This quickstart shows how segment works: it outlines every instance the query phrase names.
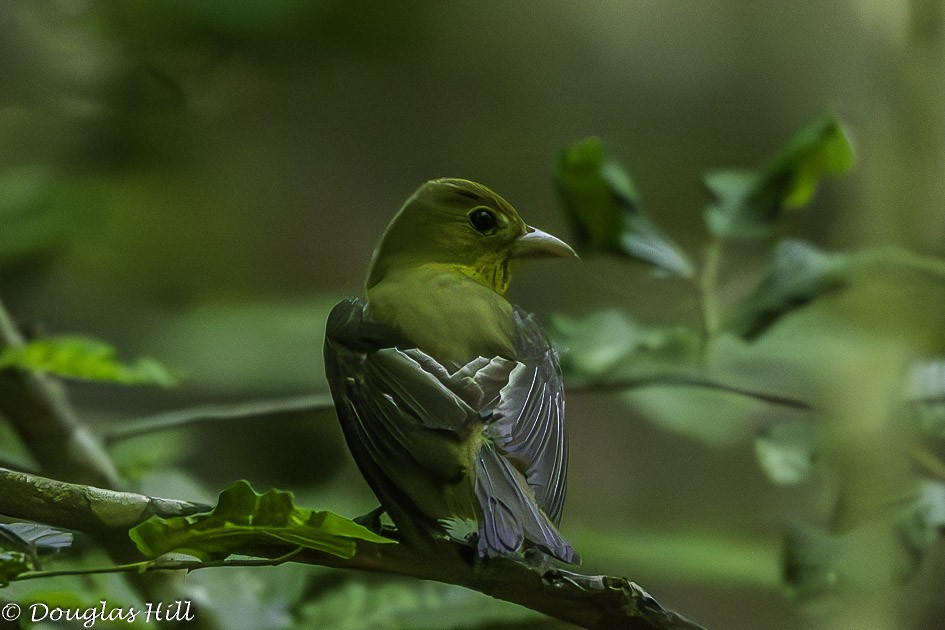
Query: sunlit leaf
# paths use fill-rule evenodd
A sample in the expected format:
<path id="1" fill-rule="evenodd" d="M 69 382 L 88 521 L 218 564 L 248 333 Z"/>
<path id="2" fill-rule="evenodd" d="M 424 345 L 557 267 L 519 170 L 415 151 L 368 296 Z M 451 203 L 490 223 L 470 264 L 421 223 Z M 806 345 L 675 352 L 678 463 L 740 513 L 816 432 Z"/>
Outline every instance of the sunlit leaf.
<path id="1" fill-rule="evenodd" d="M 705 182 L 716 201 L 706 209 L 706 221 L 709 228 L 716 235 L 731 238 L 764 238 L 772 235 L 783 217 L 785 209 L 802 207 L 811 201 L 820 178 L 844 173 L 853 167 L 854 157 L 852 146 L 840 122 L 830 115 L 823 115 L 799 131 L 777 157 L 762 171 L 724 171 L 706 175 Z"/>
<path id="2" fill-rule="evenodd" d="M 169 371 L 154 359 L 142 358 L 130 366 L 118 360 L 115 349 L 100 341 L 82 336 L 57 336 L 36 340 L 19 347 L 9 346 L 0 351 L 0 369 L 14 367 L 68 378 L 133 385 L 158 385 L 167 387 L 176 384 L 176 380 Z"/>
<path id="3" fill-rule="evenodd" d="M 164 518 L 154 517 L 132 529 L 130 535 L 142 553 L 150 557 L 155 557 L 172 551 L 191 555 L 204 560 L 218 560 L 235 553 L 247 554 L 254 545 L 284 543 L 288 551 L 293 547 L 312 549 L 345 558 L 354 557 L 358 540 L 378 544 L 386 544 L 396 542 L 380 536 L 350 520 L 331 512 L 310 510 L 296 507 L 292 493 L 278 490 L 271 490 L 263 494 L 256 493 L 247 481 L 239 481 L 221 492 L 216 506 L 211 512 L 184 517 Z"/>
<path id="4" fill-rule="evenodd" d="M 842 288 L 847 280 L 851 264 L 849 255 L 825 252 L 801 241 L 788 240 L 782 242 L 775 248 L 768 270 L 754 290 L 745 297 L 734 310 L 728 327 L 745 339 L 755 339 L 785 314 L 809 303 L 822 294 Z"/>
<path id="5" fill-rule="evenodd" d="M 647 262 L 672 275 L 691 276 L 694 269 L 685 254 L 651 222 L 641 206 L 638 192 L 626 170 L 606 152 L 603 143 L 599 138 L 591 137 L 573 144 L 564 151 L 560 159 L 556 179 L 565 208 L 577 235 L 579 249 L 594 253 L 614 253 L 627 256 Z"/>

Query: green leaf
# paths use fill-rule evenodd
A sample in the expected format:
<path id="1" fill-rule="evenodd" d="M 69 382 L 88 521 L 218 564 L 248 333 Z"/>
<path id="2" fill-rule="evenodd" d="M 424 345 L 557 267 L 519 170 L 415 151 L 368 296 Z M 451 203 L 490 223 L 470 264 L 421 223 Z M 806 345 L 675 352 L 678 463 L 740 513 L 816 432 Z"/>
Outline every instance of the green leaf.
<path id="1" fill-rule="evenodd" d="M 744 298 L 734 310 L 727 327 L 747 340 L 754 340 L 783 316 L 793 310 L 804 306 L 823 294 L 841 289 L 846 285 L 851 267 L 850 257 L 845 254 L 824 252 L 805 242 L 792 240 L 780 242 L 774 251 L 769 268 L 755 289 Z"/>
<path id="2" fill-rule="evenodd" d="M 820 178 L 846 173 L 854 164 L 854 154 L 851 144 L 840 122 L 830 115 L 822 115 L 799 131 L 771 164 L 761 172 L 723 171 L 705 176 L 706 185 L 717 201 L 706 209 L 706 221 L 709 228 L 716 235 L 729 238 L 757 239 L 772 236 L 783 217 L 785 209 L 799 208 L 811 202 Z"/>
<path id="3" fill-rule="evenodd" d="M 579 248 L 590 253 L 615 253 L 647 262 L 672 275 L 691 276 L 694 270 L 686 255 L 652 223 L 641 207 L 638 192 L 626 170 L 615 160 L 606 154 L 603 143 L 599 138 L 591 137 L 572 144 L 561 155 L 556 176 L 559 191 L 567 213 L 577 234 Z"/>
<path id="4" fill-rule="evenodd" d="M 40 339 L 18 347 L 9 346 L 0 351 L 0 369 L 14 367 L 68 378 L 133 385 L 147 384 L 168 387 L 176 384 L 176 379 L 157 361 L 147 358 L 140 359 L 133 365 L 122 364 L 117 358 L 114 348 L 98 340 L 80 336 L 57 336 Z"/>
<path id="5" fill-rule="evenodd" d="M 562 367 L 569 388 L 619 392 L 621 400 L 633 409 L 635 414 L 662 428 L 692 438 L 712 447 L 724 447 L 747 443 L 756 438 L 760 427 L 792 421 L 806 414 L 802 396 L 793 395 L 789 386 L 763 380 L 768 370 L 750 369 L 748 376 L 738 368 L 752 358 L 748 344 L 731 335 L 721 335 L 704 349 L 700 332 L 683 326 L 646 326 L 618 311 L 607 310 L 577 320 L 556 316 L 548 330 L 553 344 L 560 353 Z"/>
<path id="6" fill-rule="evenodd" d="M 19 575 L 28 571 L 35 570 L 38 568 L 33 558 L 24 552 L 16 551 L 8 551 L 0 550 L 0 587 L 6 586 Z"/>
<path id="7" fill-rule="evenodd" d="M 209 513 L 165 519 L 156 516 L 130 530 L 130 535 L 142 553 L 150 557 L 156 557 L 172 551 L 191 555 L 205 561 L 218 560 L 235 553 L 244 554 L 255 545 L 278 543 L 321 551 L 344 558 L 354 557 L 358 540 L 378 544 L 397 542 L 376 534 L 352 521 L 331 512 L 310 510 L 295 507 L 292 493 L 279 490 L 271 490 L 263 494 L 256 493 L 247 481 L 238 481 L 220 493 L 216 507 Z"/>

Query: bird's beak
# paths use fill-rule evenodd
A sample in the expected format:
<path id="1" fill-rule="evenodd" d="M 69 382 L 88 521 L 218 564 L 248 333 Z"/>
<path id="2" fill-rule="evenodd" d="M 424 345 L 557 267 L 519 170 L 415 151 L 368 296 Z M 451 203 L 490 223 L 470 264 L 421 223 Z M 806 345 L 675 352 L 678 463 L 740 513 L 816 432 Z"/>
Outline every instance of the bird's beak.
<path id="1" fill-rule="evenodd" d="M 578 258 L 577 254 L 567 243 L 552 235 L 531 226 L 526 226 L 526 233 L 512 245 L 511 256 L 517 258 L 561 257 Z"/>

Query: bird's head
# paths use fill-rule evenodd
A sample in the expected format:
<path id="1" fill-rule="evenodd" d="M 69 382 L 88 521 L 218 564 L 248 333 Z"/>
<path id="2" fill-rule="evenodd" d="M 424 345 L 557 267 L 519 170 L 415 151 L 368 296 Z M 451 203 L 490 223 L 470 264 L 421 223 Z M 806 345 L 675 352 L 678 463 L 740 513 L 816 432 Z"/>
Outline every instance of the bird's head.
<path id="1" fill-rule="evenodd" d="M 370 289 L 392 272 L 418 266 L 436 266 L 465 275 L 503 295 L 508 288 L 510 261 L 519 258 L 556 257 L 577 257 L 572 248 L 558 238 L 525 224 L 514 208 L 500 196 L 485 186 L 468 180 L 444 178 L 426 182 L 406 202 L 388 226 L 374 254 L 366 286 Z"/>

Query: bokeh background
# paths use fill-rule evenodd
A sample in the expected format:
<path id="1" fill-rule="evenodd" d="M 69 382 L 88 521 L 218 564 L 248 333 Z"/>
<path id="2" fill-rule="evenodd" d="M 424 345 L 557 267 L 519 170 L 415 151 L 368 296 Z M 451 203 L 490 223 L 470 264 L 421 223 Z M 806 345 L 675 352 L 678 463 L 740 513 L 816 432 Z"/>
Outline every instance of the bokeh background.
<path id="1" fill-rule="evenodd" d="M 114 345 L 124 357 L 153 356 L 183 378 L 171 389 L 75 384 L 70 389 L 81 418 L 104 433 L 133 419 L 179 407 L 325 392 L 321 345 L 327 311 L 339 298 L 360 292 L 374 243 L 401 202 L 426 179 L 450 175 L 484 182 L 508 199 L 529 223 L 567 239 L 572 238 L 553 184 L 554 163 L 565 145 L 599 134 L 632 173 L 651 217 L 698 260 L 707 238 L 701 214 L 708 198 L 700 179 L 707 170 L 763 164 L 808 119 L 827 108 L 843 119 L 857 149 L 857 168 L 845 178 L 827 182 L 810 210 L 787 226 L 787 234 L 837 249 L 897 244 L 925 254 L 945 254 L 945 13 L 937 0 L 641 2 L 340 2 L 0 0 L 0 300 L 31 332 L 88 334 Z M 707 441 L 650 423 L 613 393 L 575 393 L 568 398 L 572 473 L 562 529 L 584 556 L 586 571 L 627 575 L 665 604 L 712 628 L 795 628 L 814 623 L 783 589 L 780 558 L 785 524 L 814 509 L 816 494 L 808 486 L 776 486 L 761 472 L 751 438 Z M 302 503 L 354 517 L 374 507 L 330 415 L 289 415 L 271 422 L 217 424 L 123 440 L 111 449 L 123 473 L 143 492 L 210 502 L 222 486 L 238 478 L 294 490 Z M 235 627 L 564 627 L 455 591 L 401 581 L 288 566 L 254 571 L 199 571 L 187 579 L 205 580 L 207 602 Z M 699 304 L 685 283 L 654 277 L 646 266 L 604 256 L 525 267 L 515 276 L 510 297 L 548 322 L 553 314 L 577 317 L 619 307 L 643 322 L 699 325 Z M 730 266 L 750 265 L 762 255 L 751 248 L 732 254 Z M 29 460 L 8 430 L 0 436 L 13 459 Z"/>

